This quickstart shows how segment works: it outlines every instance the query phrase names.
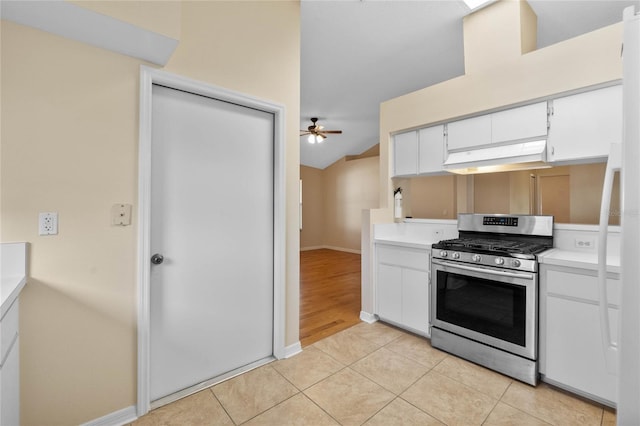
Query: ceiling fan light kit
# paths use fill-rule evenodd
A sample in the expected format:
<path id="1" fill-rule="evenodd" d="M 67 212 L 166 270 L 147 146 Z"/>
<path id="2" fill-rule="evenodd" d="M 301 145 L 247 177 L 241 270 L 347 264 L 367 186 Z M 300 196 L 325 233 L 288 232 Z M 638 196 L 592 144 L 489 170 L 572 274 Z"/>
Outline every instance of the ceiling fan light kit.
<path id="1" fill-rule="evenodd" d="M 318 143 L 322 143 L 324 141 L 325 137 L 321 135 L 316 135 L 310 134 L 308 137 L 308 142 L 312 144 Z"/>
<path id="2" fill-rule="evenodd" d="M 314 117 L 310 119 L 312 121 L 312 125 L 307 128 L 307 130 L 301 130 L 300 136 L 308 135 L 307 141 L 311 144 L 321 143 L 327 138 L 327 134 L 340 134 L 343 132 L 340 130 L 324 130 L 323 126 L 317 124 L 318 118 Z"/>

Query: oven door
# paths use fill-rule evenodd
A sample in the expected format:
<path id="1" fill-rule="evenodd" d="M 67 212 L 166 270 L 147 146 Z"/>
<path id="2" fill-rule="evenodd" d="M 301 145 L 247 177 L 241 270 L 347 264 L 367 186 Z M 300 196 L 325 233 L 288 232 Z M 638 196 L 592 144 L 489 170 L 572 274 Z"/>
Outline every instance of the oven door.
<path id="1" fill-rule="evenodd" d="M 437 259 L 432 259 L 432 298 L 431 321 L 433 326 L 499 349 L 533 360 L 537 358 L 537 280 L 537 274 L 458 263 Z"/>

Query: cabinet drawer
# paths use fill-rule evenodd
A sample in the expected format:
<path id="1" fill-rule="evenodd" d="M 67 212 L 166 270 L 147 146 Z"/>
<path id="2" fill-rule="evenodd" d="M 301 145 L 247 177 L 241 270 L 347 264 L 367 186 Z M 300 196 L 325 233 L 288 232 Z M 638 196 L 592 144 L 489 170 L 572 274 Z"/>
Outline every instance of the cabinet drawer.
<path id="1" fill-rule="evenodd" d="M 377 260 L 379 263 L 383 263 L 412 268 L 427 271 L 429 270 L 429 252 L 426 250 L 407 248 L 395 246 L 381 245 L 377 245 Z"/>
<path id="2" fill-rule="evenodd" d="M 1 356 L 0 360 L 4 360 L 10 347 L 15 337 L 18 333 L 19 309 L 19 301 L 15 300 L 13 304 L 0 322 L 0 348 Z"/>
<path id="3" fill-rule="evenodd" d="M 547 293 L 551 293 L 564 296 L 598 302 L 600 298 L 598 289 L 597 278 L 592 271 L 585 271 L 585 274 L 573 273 L 552 269 L 546 270 L 547 286 Z M 616 306 L 620 306 L 620 281 L 617 279 L 607 278 L 607 288 L 608 302 Z"/>

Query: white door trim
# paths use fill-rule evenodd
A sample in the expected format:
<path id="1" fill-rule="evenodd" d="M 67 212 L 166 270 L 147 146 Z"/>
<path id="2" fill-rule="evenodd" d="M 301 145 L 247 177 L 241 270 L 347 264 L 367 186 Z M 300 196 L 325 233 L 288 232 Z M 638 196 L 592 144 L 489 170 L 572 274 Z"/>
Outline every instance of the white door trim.
<path id="1" fill-rule="evenodd" d="M 150 407 L 150 243 L 150 202 L 152 114 L 152 85 L 157 84 L 171 88 L 209 97 L 268 112 L 274 114 L 274 227 L 273 304 L 273 354 L 275 358 L 283 358 L 285 354 L 284 338 L 285 330 L 285 160 L 285 110 L 283 105 L 278 104 L 145 66 L 141 66 L 140 77 L 140 96 L 138 180 L 138 238 L 137 261 L 138 269 L 137 292 L 138 300 L 137 415 L 141 416 L 147 413 Z"/>

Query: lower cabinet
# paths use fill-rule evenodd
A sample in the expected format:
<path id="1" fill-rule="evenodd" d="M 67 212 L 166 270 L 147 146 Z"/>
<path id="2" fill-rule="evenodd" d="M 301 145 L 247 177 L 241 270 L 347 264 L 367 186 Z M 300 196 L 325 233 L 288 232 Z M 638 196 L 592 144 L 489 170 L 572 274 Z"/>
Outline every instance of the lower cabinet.
<path id="1" fill-rule="evenodd" d="M 0 426 L 20 425 L 20 405 L 19 398 L 20 392 L 19 359 L 19 339 L 18 332 L 19 310 L 19 300 L 15 300 L 4 316 L 0 319 L 0 334 L 2 337 L 0 347 L 1 356 L 0 363 Z"/>
<path id="2" fill-rule="evenodd" d="M 429 251 L 425 249 L 419 249 L 381 244 L 376 244 L 376 313 L 380 319 L 387 321 L 397 326 L 428 337 L 429 333 Z"/>
<path id="3" fill-rule="evenodd" d="M 606 364 L 602 339 L 598 301 L 597 275 L 595 271 L 580 269 L 541 265 L 540 292 L 541 297 L 540 306 L 540 369 L 544 379 L 549 382 L 614 407 L 617 400 L 617 375 L 609 372 Z M 609 308 L 609 325 L 613 340 L 617 341 L 620 282 L 618 275 L 610 274 L 607 280 Z"/>

